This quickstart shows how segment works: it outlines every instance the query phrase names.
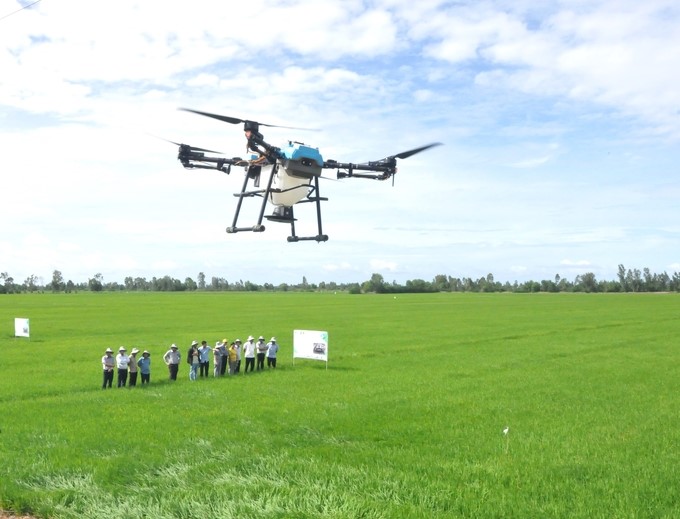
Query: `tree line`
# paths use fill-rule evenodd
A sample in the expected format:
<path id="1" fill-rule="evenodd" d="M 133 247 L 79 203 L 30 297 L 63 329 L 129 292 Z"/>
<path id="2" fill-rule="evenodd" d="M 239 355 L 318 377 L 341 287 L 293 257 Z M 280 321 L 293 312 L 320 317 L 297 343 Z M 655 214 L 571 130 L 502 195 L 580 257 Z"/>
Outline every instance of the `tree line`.
<path id="1" fill-rule="evenodd" d="M 31 275 L 19 284 L 6 272 L 0 273 L 0 294 L 44 292 L 111 291 L 156 291 L 163 292 L 202 291 L 346 291 L 353 294 L 370 293 L 422 293 L 445 292 L 509 292 L 524 293 L 547 292 L 680 292 L 680 272 L 655 274 L 648 269 L 626 269 L 621 263 L 618 267 L 617 280 L 597 280 L 593 272 L 578 275 L 571 281 L 557 274 L 553 279 L 537 281 L 513 282 L 500 282 L 495 280 L 493 274 L 475 279 L 468 277 L 459 278 L 443 274 L 436 275 L 432 280 L 417 279 L 409 280 L 404 284 L 386 281 L 382 274 L 374 273 L 368 281 L 349 283 L 321 282 L 317 284 L 308 282 L 304 275 L 300 284 L 281 283 L 276 285 L 269 283 L 259 284 L 241 280 L 229 282 L 224 277 L 212 277 L 208 279 L 202 271 L 198 273 L 196 280 L 187 277 L 183 281 L 170 276 L 154 277 L 149 280 L 143 277 L 125 277 L 123 283 L 105 281 L 101 272 L 84 282 L 65 281 L 60 270 L 53 271 L 51 282 L 45 282 L 39 276 Z"/>

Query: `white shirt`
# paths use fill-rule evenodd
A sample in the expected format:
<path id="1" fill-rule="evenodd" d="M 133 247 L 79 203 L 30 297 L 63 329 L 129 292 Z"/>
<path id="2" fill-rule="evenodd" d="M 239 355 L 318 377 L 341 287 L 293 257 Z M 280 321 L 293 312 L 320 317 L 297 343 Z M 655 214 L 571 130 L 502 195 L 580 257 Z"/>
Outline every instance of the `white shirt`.
<path id="1" fill-rule="evenodd" d="M 244 345 L 244 356 L 247 358 L 254 358 L 255 356 L 255 344 L 251 341 L 247 341 Z"/>
<path id="2" fill-rule="evenodd" d="M 116 357 L 116 364 L 118 369 L 128 369 L 129 359 L 128 355 L 123 353 L 119 353 Z"/>
<path id="3" fill-rule="evenodd" d="M 165 354 L 163 358 L 166 364 L 179 364 L 181 356 L 179 351 L 174 349 L 169 349 Z"/>

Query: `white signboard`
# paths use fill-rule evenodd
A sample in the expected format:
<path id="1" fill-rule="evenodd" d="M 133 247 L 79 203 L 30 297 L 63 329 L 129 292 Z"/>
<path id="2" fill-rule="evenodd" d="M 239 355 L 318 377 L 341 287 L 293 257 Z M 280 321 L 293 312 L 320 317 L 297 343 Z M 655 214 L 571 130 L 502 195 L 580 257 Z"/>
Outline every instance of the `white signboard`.
<path id="1" fill-rule="evenodd" d="M 25 318 L 15 318 L 15 337 L 30 337 L 29 319 Z"/>
<path id="2" fill-rule="evenodd" d="M 293 358 L 304 358 L 328 362 L 328 332 L 324 331 L 302 330 L 294 330 L 293 353 Z"/>

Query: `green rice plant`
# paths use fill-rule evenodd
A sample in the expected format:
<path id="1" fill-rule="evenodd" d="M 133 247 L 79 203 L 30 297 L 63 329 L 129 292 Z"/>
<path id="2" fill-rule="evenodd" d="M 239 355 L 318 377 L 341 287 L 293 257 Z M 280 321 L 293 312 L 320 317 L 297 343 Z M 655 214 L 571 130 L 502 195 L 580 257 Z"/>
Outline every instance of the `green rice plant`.
<path id="1" fill-rule="evenodd" d="M 0 297 L 0 410 L 0 507 L 55 517 L 151 517 L 155 518 L 256 517 L 367 517 L 672 517 L 680 515 L 678 404 L 678 296 L 674 294 L 444 294 L 356 295 L 324 293 L 198 293 L 23 294 Z M 277 336 L 282 347 L 277 369 L 232 377 L 188 380 L 187 364 L 182 364 L 177 382 L 169 382 L 161 357 L 172 342 L 184 353 L 192 340 L 244 339 L 250 335 Z M 149 387 L 101 389 L 101 357 L 105 348 L 123 345 L 152 351 L 152 375 Z M 292 358 L 292 330 L 312 329 L 329 331 L 329 363 Z M 31 339 L 13 337 L 13 317 L 31 318 Z"/>

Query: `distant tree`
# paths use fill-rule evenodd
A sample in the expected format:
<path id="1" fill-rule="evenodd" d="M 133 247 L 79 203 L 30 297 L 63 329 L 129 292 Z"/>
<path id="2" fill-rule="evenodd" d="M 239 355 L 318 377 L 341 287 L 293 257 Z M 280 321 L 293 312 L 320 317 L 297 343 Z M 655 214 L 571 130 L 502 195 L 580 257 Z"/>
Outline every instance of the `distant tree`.
<path id="1" fill-rule="evenodd" d="M 150 286 L 150 283 L 145 279 L 147 278 L 140 277 L 136 277 L 134 280 L 134 289 L 137 290 L 145 291 L 149 290 Z"/>
<path id="2" fill-rule="evenodd" d="M 64 290 L 64 281 L 62 273 L 58 270 L 54 270 L 53 273 L 51 285 L 52 292 L 58 292 Z"/>
<path id="3" fill-rule="evenodd" d="M 541 283 L 541 291 L 544 292 L 557 292 L 557 284 L 551 280 L 542 280 Z"/>
<path id="4" fill-rule="evenodd" d="M 584 291 L 588 293 L 593 292 L 598 292 L 598 285 L 595 276 L 595 274 L 591 272 L 587 272 L 581 276 L 581 284 Z"/>
<path id="5" fill-rule="evenodd" d="M 101 292 L 103 289 L 103 276 L 101 273 L 97 273 L 94 277 L 88 280 L 88 287 L 90 291 L 95 292 Z"/>
<path id="6" fill-rule="evenodd" d="M 24 282 L 25 289 L 30 293 L 32 293 L 38 290 L 38 277 L 34 275 L 29 275 Z"/>
<path id="7" fill-rule="evenodd" d="M 363 288 L 365 292 L 384 293 L 386 292 L 385 282 L 383 277 L 380 273 L 375 273 L 371 276 L 370 280 L 365 283 Z"/>
<path id="8" fill-rule="evenodd" d="M 188 277 L 185 280 L 184 284 L 186 288 L 186 290 L 190 291 L 194 291 L 199 287 L 196 283 L 192 278 Z"/>
<path id="9" fill-rule="evenodd" d="M 198 289 L 203 290 L 205 290 L 206 286 L 206 277 L 204 273 L 203 272 L 199 272 L 197 277 L 198 283 Z"/>
<path id="10" fill-rule="evenodd" d="M 70 293 L 76 290 L 76 286 L 72 280 L 69 280 L 66 284 L 66 285 L 65 289 L 67 293 Z"/>
<path id="11" fill-rule="evenodd" d="M 348 292 L 351 294 L 361 294 L 361 286 L 357 283 L 351 283 L 348 288 Z"/>
<path id="12" fill-rule="evenodd" d="M 443 274 L 439 274 L 434 276 L 433 284 L 434 288 L 438 291 L 449 291 L 451 287 L 450 288 L 449 277 Z"/>
<path id="13" fill-rule="evenodd" d="M 258 285 L 249 281 L 246 281 L 244 284 L 244 289 L 247 291 L 257 291 L 261 288 Z"/>
<path id="14" fill-rule="evenodd" d="M 0 278 L 3 282 L 3 286 L 0 289 L 0 293 L 15 293 L 14 283 L 14 279 L 6 272 L 0 273 Z"/>
<path id="15" fill-rule="evenodd" d="M 431 285 L 433 284 L 422 279 L 416 279 L 412 280 L 408 280 L 405 287 L 407 292 L 416 293 L 422 293 L 433 292 L 437 290 Z"/>
<path id="16" fill-rule="evenodd" d="M 626 270 L 623 264 L 619 264 L 618 267 L 618 272 L 617 274 L 622 290 L 626 292 L 631 290 L 630 289 L 630 285 L 629 287 L 628 282 L 629 281 L 626 275 Z"/>
<path id="17" fill-rule="evenodd" d="M 130 276 L 128 276 L 124 278 L 124 285 L 126 290 L 131 291 L 135 290 L 135 288 L 134 279 Z"/>

